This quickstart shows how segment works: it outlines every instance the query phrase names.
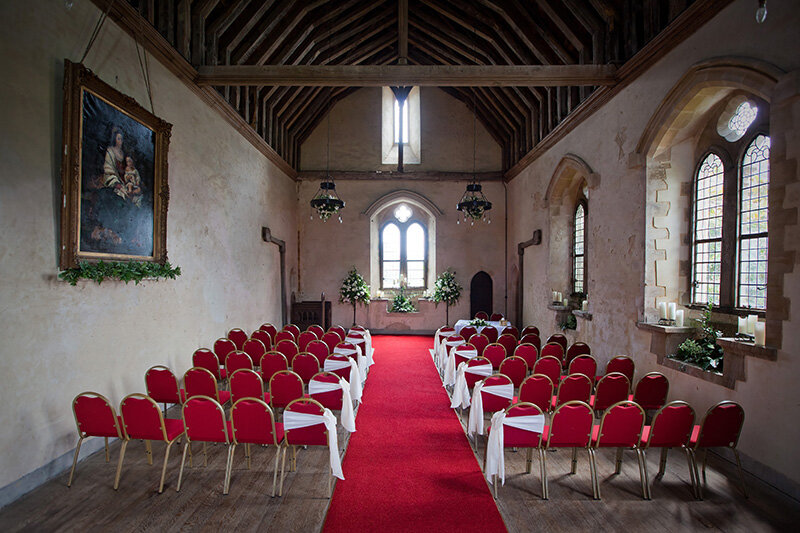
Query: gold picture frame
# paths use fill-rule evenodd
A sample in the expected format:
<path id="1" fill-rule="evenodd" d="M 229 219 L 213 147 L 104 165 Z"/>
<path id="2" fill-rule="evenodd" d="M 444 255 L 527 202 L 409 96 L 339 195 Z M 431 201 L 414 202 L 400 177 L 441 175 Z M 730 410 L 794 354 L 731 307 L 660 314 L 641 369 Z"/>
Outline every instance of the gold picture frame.
<path id="1" fill-rule="evenodd" d="M 167 260 L 166 235 L 169 194 L 167 156 L 172 125 L 143 108 L 134 100 L 105 83 L 82 65 L 65 60 L 64 83 L 62 187 L 59 266 L 63 269 L 75 267 L 79 261 L 148 261 L 164 264 Z"/>

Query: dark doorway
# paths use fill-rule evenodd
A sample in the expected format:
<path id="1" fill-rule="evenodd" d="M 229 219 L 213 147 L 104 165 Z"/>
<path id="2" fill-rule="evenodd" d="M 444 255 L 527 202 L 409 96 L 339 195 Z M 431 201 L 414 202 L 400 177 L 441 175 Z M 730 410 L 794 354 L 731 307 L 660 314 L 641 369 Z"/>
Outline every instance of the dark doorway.
<path id="1" fill-rule="evenodd" d="M 483 311 L 490 315 L 493 313 L 493 283 L 491 278 L 485 271 L 480 271 L 473 276 L 470 286 L 470 318 L 474 317 L 477 312 Z"/>

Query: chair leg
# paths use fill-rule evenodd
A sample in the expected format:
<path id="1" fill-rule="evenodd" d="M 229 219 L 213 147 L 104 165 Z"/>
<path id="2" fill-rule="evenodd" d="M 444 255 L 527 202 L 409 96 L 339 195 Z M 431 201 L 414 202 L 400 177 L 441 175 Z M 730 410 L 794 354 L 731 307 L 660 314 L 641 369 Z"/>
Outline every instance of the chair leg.
<path id="1" fill-rule="evenodd" d="M 119 483 L 123 461 L 127 445 L 129 441 L 126 438 L 122 443 L 120 451 L 120 454 L 116 471 L 114 483 L 114 490 L 118 490 Z"/>
<path id="2" fill-rule="evenodd" d="M 746 489 L 746 487 L 743 472 L 741 465 L 740 457 L 738 452 L 735 448 L 731 448 L 735 456 L 738 470 L 741 484 L 742 492 L 745 498 L 749 499 Z"/>
<path id="3" fill-rule="evenodd" d="M 688 467 L 690 475 L 691 487 L 692 494 L 694 498 L 698 499 L 697 489 L 697 485 L 696 472 L 694 468 L 694 464 L 692 451 L 689 448 L 683 447 L 687 460 Z"/>
<path id="4" fill-rule="evenodd" d="M 165 453 L 162 470 L 160 482 L 158 492 L 160 495 L 163 491 L 163 488 L 165 480 L 165 476 L 168 463 L 169 455 L 170 455 L 171 447 L 175 441 L 175 440 L 167 443 Z"/>
<path id="5" fill-rule="evenodd" d="M 107 463 L 110 462 L 109 448 L 108 443 L 108 437 L 104 437 L 105 456 L 105 460 Z"/>
<path id="6" fill-rule="evenodd" d="M 77 442 L 71 471 L 67 486 L 70 487 L 72 482 L 78 459 L 80 450 L 84 437 L 79 437 Z"/>
<path id="7" fill-rule="evenodd" d="M 251 467 L 251 451 L 250 444 L 246 442 L 245 447 L 246 457 L 247 469 L 249 470 Z"/>
<path id="8" fill-rule="evenodd" d="M 571 470 L 570 474 L 576 474 L 577 462 L 577 448 L 572 448 L 572 453 Z"/>
<path id="9" fill-rule="evenodd" d="M 623 455 L 623 449 L 621 448 L 617 448 L 616 454 L 615 469 L 614 474 L 617 475 L 619 474 L 621 470 L 621 466 Z"/>
<path id="10" fill-rule="evenodd" d="M 531 473 L 532 463 L 532 456 L 533 448 L 529 448 L 527 449 L 526 462 L 526 473 L 529 474 Z"/>
<path id="11" fill-rule="evenodd" d="M 292 450 L 291 465 L 290 471 L 295 472 L 297 468 L 297 448 L 296 446 L 292 446 Z"/>
<path id="12" fill-rule="evenodd" d="M 496 501 L 497 498 L 497 491 L 498 477 L 495 473 L 492 477 L 493 477 L 493 496 Z"/>
<path id="13" fill-rule="evenodd" d="M 540 473 L 542 489 L 542 500 L 548 500 L 547 487 L 546 461 L 546 450 L 542 448 L 539 449 L 540 469 Z"/>
<path id="14" fill-rule="evenodd" d="M 640 483 L 641 483 L 643 499 L 648 500 L 650 499 L 648 477 L 646 467 L 646 459 L 643 449 L 636 448 L 638 459 L 640 474 Z"/>
<path id="15" fill-rule="evenodd" d="M 703 500 L 702 491 L 702 484 L 700 479 L 700 475 L 697 463 L 697 449 L 691 450 L 694 475 L 696 481 L 695 494 L 698 500 Z"/>
<path id="16" fill-rule="evenodd" d="M 590 447 L 591 448 L 587 448 L 589 459 L 590 473 L 592 482 L 593 498 L 595 500 L 599 500 L 601 499 L 599 482 L 599 478 L 597 469 L 596 458 L 596 450 Z"/>
<path id="17" fill-rule="evenodd" d="M 282 446 L 279 444 L 276 449 L 274 469 L 273 483 L 272 496 L 274 498 L 276 493 L 277 477 L 278 473 L 279 461 Z"/>
<path id="18" fill-rule="evenodd" d="M 665 470 L 669 448 L 665 447 L 661 449 L 660 461 L 659 466 L 659 470 L 656 476 L 656 479 L 659 479 L 663 477 L 665 473 Z"/>
<path id="19" fill-rule="evenodd" d="M 206 467 L 207 467 L 207 443 L 205 442 L 203 442 L 203 450 L 202 448 L 203 454 L 203 466 Z"/>
<path id="20" fill-rule="evenodd" d="M 179 492 L 181 487 L 182 479 L 187 453 L 190 447 L 190 443 L 187 437 L 186 443 L 185 441 L 182 457 L 181 464 L 179 472 L 179 477 L 176 489 L 176 492 Z"/>
<path id="21" fill-rule="evenodd" d="M 148 462 L 148 466 L 153 464 L 152 453 L 152 445 L 150 440 L 145 440 L 145 444 L 146 456 Z"/>
<path id="22" fill-rule="evenodd" d="M 288 447 L 288 443 L 283 449 L 282 458 L 281 471 L 281 475 L 278 495 L 282 497 L 283 481 L 284 483 L 285 472 L 286 452 Z"/>
<path id="23" fill-rule="evenodd" d="M 703 451 L 702 470 L 702 477 L 703 483 L 706 483 L 706 465 L 707 461 L 708 449 L 704 447 Z"/>
<path id="24" fill-rule="evenodd" d="M 231 474 L 232 468 L 233 457 L 236 445 L 234 444 L 229 444 L 227 453 L 226 464 L 226 469 L 224 481 L 223 486 L 223 494 L 227 495 L 229 491 L 230 481 Z"/>

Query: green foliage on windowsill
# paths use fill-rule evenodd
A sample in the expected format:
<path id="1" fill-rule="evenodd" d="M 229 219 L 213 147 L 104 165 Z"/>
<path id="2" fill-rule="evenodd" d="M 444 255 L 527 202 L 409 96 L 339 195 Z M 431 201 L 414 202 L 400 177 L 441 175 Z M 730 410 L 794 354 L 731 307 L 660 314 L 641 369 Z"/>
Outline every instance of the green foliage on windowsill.
<path id="1" fill-rule="evenodd" d="M 58 277 L 75 287 L 80 279 L 94 280 L 100 285 L 104 280 L 113 279 L 128 282 L 133 281 L 138 285 L 143 279 L 154 278 L 163 278 L 174 279 L 182 273 L 180 267 L 174 267 L 168 262 L 163 264 L 139 261 L 123 262 L 108 262 L 100 261 L 93 263 L 86 261 L 80 261 L 78 267 L 67 269 L 59 273 Z"/>
<path id="2" fill-rule="evenodd" d="M 723 373 L 723 349 L 716 342 L 721 333 L 716 329 L 711 321 L 712 307 L 710 303 L 703 313 L 702 318 L 697 321 L 700 328 L 700 334 L 694 339 L 688 339 L 679 345 L 675 354 L 668 357 L 675 360 L 691 364 L 710 372 Z"/>
<path id="3" fill-rule="evenodd" d="M 565 320 L 560 323 L 559 326 L 562 331 L 571 330 L 575 330 L 577 327 L 577 320 L 575 316 L 570 313 L 565 319 Z"/>
<path id="4" fill-rule="evenodd" d="M 405 294 L 405 289 L 401 285 L 399 293 L 395 296 L 389 309 L 389 312 L 398 313 L 404 313 L 417 312 L 410 297 Z"/>

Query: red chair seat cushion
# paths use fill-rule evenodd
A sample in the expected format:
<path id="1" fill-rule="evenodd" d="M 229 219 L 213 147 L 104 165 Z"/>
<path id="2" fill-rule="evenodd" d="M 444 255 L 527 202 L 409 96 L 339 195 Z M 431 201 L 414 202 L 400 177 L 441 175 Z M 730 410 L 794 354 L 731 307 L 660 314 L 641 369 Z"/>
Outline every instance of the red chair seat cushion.
<path id="1" fill-rule="evenodd" d="M 507 448 L 511 447 L 518 448 L 538 448 L 541 441 L 541 435 L 539 434 L 515 428 L 510 428 L 516 431 L 506 431 L 504 438 L 504 447 Z M 489 426 L 487 435 L 491 434 L 492 428 Z"/>
<path id="2" fill-rule="evenodd" d="M 224 380 L 225 379 L 227 378 L 227 370 L 223 367 L 221 366 L 219 371 L 220 375 L 220 378 Z"/>
<path id="3" fill-rule="evenodd" d="M 275 430 L 276 442 L 280 443 L 284 440 L 285 434 L 284 426 L 283 423 L 280 423 L 276 422 L 275 425 Z"/>
<path id="4" fill-rule="evenodd" d="M 226 403 L 230 400 L 231 395 L 230 391 L 218 391 L 219 399 L 220 404 L 224 404 L 223 405 Z"/>
<path id="5" fill-rule="evenodd" d="M 592 429 L 591 447 L 592 446 L 594 447 L 597 443 L 599 436 L 600 426 L 598 425 L 594 425 Z"/>
<path id="6" fill-rule="evenodd" d="M 166 428 L 167 440 L 171 441 L 184 432 L 184 425 L 183 420 L 175 419 L 164 419 L 165 426 Z"/>
<path id="7" fill-rule="evenodd" d="M 270 403 L 270 394 L 269 392 L 265 392 L 264 395 L 264 402 L 268 404 Z"/>
<path id="8" fill-rule="evenodd" d="M 651 426 L 644 426 L 643 429 L 641 437 L 639 446 L 642 447 L 646 446 L 647 442 L 649 441 L 651 430 Z"/>
<path id="9" fill-rule="evenodd" d="M 184 388 L 181 388 L 179 392 L 182 404 L 183 403 L 185 403 L 186 399 L 186 392 Z"/>
<path id="10" fill-rule="evenodd" d="M 690 440 L 688 445 L 690 448 L 696 446 L 697 443 L 699 439 L 700 432 L 701 426 L 699 425 L 695 425 L 692 431 Z"/>

